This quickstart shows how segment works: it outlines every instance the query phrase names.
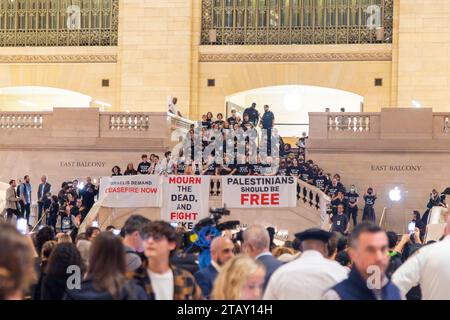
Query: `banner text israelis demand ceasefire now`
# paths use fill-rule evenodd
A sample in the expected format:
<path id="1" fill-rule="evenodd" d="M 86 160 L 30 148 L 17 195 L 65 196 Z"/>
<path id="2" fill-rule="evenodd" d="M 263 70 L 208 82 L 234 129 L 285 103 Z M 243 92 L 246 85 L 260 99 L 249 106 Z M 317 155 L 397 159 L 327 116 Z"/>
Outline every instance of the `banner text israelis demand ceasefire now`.
<path id="1" fill-rule="evenodd" d="M 155 194 L 158 192 L 158 188 L 154 187 L 126 187 L 122 186 L 124 187 L 109 187 L 105 189 L 105 193 L 144 193 Z"/>

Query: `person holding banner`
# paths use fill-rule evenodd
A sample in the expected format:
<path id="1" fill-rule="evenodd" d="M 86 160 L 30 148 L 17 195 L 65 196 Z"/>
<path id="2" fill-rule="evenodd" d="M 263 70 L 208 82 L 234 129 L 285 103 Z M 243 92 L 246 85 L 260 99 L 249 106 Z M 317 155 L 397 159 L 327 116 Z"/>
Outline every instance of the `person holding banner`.
<path id="1" fill-rule="evenodd" d="M 124 173 L 125 176 L 132 175 L 137 175 L 138 173 L 134 168 L 134 167 L 133 163 L 128 163 L 127 168 Z"/>
<path id="2" fill-rule="evenodd" d="M 235 175 L 243 176 L 247 176 L 250 175 L 251 171 L 251 167 L 248 163 L 247 161 L 247 157 L 245 155 L 241 155 L 240 158 L 240 160 L 236 166 L 236 170 Z"/>
<path id="3" fill-rule="evenodd" d="M 164 159 L 162 159 L 159 165 L 159 174 L 162 175 L 169 175 L 174 173 L 175 171 L 175 163 L 172 159 L 172 155 L 170 151 L 166 151 L 164 155 Z"/>
<path id="4" fill-rule="evenodd" d="M 261 175 L 266 176 L 276 176 L 278 172 L 278 166 L 279 168 L 278 162 L 279 161 L 278 157 L 275 163 L 270 155 L 266 157 L 266 161 L 265 165 L 263 162 L 261 169 Z"/>
<path id="5" fill-rule="evenodd" d="M 158 175 L 161 173 L 161 169 L 159 161 L 159 156 L 155 155 L 154 154 L 153 160 L 151 163 L 151 165 L 148 170 L 148 173 L 146 174 L 153 175 Z"/>
<path id="6" fill-rule="evenodd" d="M 143 154 L 141 158 L 143 162 L 139 163 L 137 170 L 139 174 L 148 174 L 149 169 L 151 165 L 151 163 L 147 161 L 148 157 L 146 154 Z"/>
<path id="7" fill-rule="evenodd" d="M 203 169 L 201 173 L 201 175 L 218 175 L 219 167 L 216 163 L 214 158 L 212 155 L 208 155 L 208 160 L 203 167 Z"/>
<path id="8" fill-rule="evenodd" d="M 180 150 L 179 157 L 176 159 L 175 164 L 175 168 L 174 173 L 177 175 L 184 175 L 186 170 L 186 160 L 184 156 L 184 154 L 182 150 Z"/>

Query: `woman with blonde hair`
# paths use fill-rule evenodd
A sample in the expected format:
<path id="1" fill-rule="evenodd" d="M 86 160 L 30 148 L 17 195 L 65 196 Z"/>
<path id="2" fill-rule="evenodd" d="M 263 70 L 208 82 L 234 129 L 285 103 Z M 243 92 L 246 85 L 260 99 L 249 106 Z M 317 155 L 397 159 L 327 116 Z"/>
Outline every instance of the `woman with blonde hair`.
<path id="1" fill-rule="evenodd" d="M 72 239 L 70 235 L 66 233 L 60 233 L 56 236 L 57 240 L 57 243 L 72 243 Z"/>
<path id="2" fill-rule="evenodd" d="M 221 269 L 216 279 L 212 293 L 212 299 L 217 300 L 258 300 L 262 298 L 265 273 L 264 267 L 245 255 L 238 255 L 226 263 Z"/>

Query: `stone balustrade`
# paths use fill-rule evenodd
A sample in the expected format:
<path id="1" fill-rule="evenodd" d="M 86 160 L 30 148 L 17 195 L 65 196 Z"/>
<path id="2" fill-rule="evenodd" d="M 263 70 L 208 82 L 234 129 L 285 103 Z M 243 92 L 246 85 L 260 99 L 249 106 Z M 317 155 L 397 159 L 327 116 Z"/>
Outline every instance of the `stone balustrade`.
<path id="1" fill-rule="evenodd" d="M 100 112 L 95 108 L 80 109 L 64 108 L 56 108 L 51 112 L 0 112 L 0 149 L 9 148 L 25 149 L 30 148 L 93 149 L 130 149 L 142 148 L 153 149 L 167 149 L 178 141 L 172 141 L 172 132 L 184 134 L 194 122 L 163 112 L 141 113 L 118 113 Z M 13 136 L 15 139 L 6 139 Z"/>
<path id="2" fill-rule="evenodd" d="M 334 113 L 333 114 L 329 114 L 328 119 L 328 131 L 348 131 L 357 133 L 370 131 L 370 120 L 371 116 L 364 114 L 354 114 L 342 113 L 338 114 Z"/>
<path id="3" fill-rule="evenodd" d="M 436 141 L 444 139 L 450 139 L 450 113 L 433 113 L 430 108 L 384 108 L 380 113 L 310 113 L 310 138 L 317 139 L 323 141 L 327 140 L 334 143 L 338 140 L 340 141 L 349 140 L 365 140 L 369 139 L 378 140 L 403 140 L 399 147 L 408 145 L 403 143 L 407 140 L 422 139 L 433 140 L 432 144 L 441 143 Z"/>
<path id="4" fill-rule="evenodd" d="M 23 112 L 2 112 L 0 115 L 0 129 L 42 129 L 43 127 L 44 117 L 43 113 Z"/>

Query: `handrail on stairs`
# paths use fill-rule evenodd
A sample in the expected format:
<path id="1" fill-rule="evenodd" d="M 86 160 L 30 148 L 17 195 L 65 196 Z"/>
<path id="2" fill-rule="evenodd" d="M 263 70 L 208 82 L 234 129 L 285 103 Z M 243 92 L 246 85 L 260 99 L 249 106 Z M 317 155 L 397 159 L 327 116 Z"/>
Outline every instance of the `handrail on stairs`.
<path id="1" fill-rule="evenodd" d="M 386 218 L 386 214 L 387 208 L 385 207 L 384 206 L 383 210 L 379 223 L 379 227 L 385 230 L 386 232 L 387 226 L 387 222 L 386 224 L 387 219 Z M 384 222 L 384 227 L 383 225 Z"/>

